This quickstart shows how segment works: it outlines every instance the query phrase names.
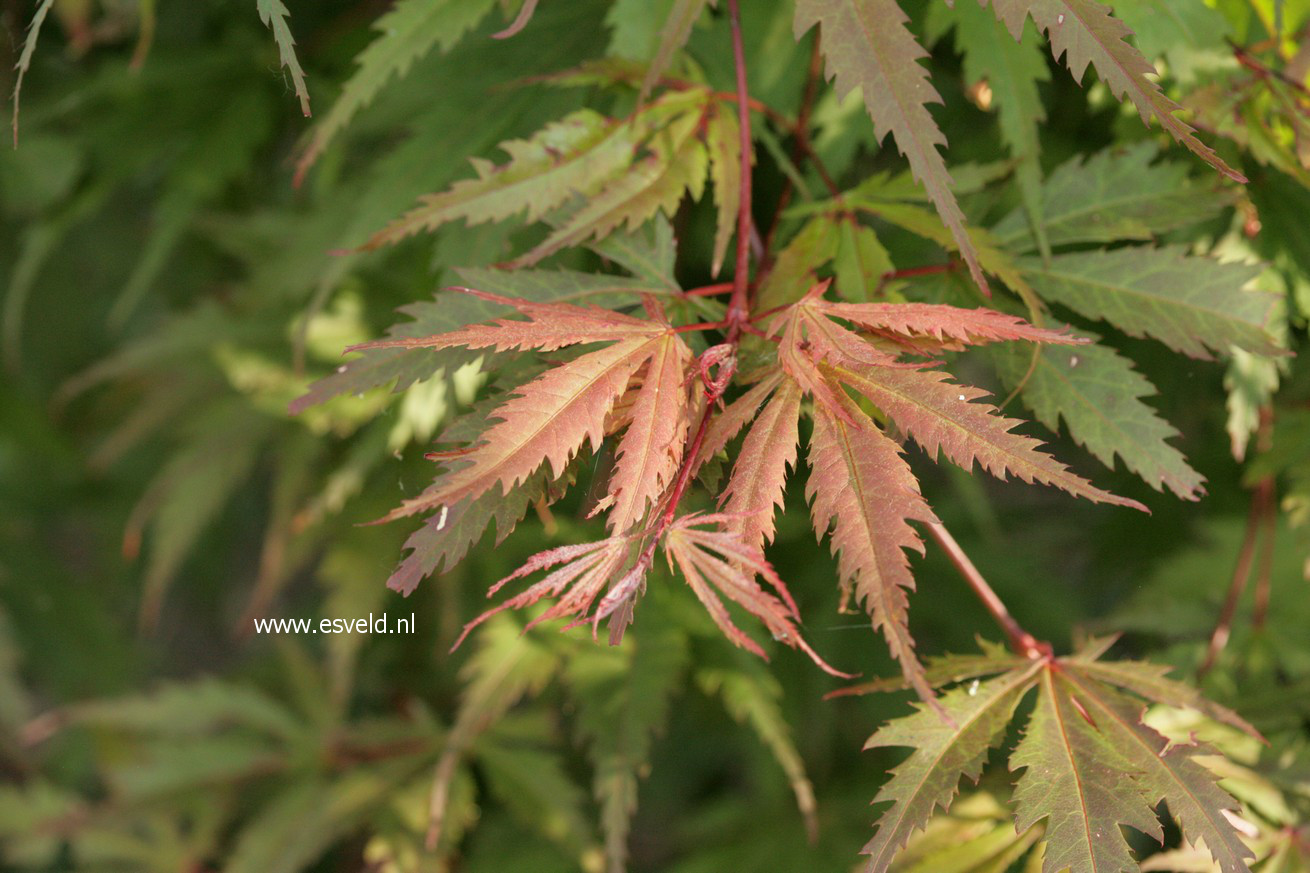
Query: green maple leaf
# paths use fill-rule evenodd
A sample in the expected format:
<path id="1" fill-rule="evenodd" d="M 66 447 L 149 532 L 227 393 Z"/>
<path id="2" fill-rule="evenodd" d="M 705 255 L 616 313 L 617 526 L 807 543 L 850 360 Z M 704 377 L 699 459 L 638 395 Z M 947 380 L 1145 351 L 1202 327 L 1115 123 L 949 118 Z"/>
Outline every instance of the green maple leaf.
<path id="1" fill-rule="evenodd" d="M 1190 357 L 1206 359 L 1213 353 L 1226 354 L 1231 346 L 1263 354 L 1281 354 L 1280 348 L 1264 326 L 1276 295 L 1242 288 L 1261 271 L 1259 267 L 1188 256 L 1180 249 L 1145 246 L 1058 255 L 1046 266 L 1033 259 L 1020 262 L 1020 271 L 1042 298 L 1063 304 L 1087 317 L 1106 320 L 1133 337 L 1149 336 Z"/>
<path id="2" fill-rule="evenodd" d="M 1127 825 L 1162 840 L 1164 831 L 1155 811 L 1162 800 L 1190 843 L 1202 841 L 1224 873 L 1247 873 L 1252 854 L 1225 813 L 1238 804 L 1218 786 L 1217 778 L 1195 759 L 1211 751 L 1197 745 L 1173 745 L 1141 721 L 1144 704 L 1117 689 L 1126 689 L 1151 701 L 1201 708 L 1233 725 L 1246 725 L 1237 715 L 1200 699 L 1195 693 L 1164 678 L 1159 667 L 1131 662 L 1103 662 L 1098 659 L 1113 640 L 1097 640 L 1073 657 L 1018 659 L 1001 676 L 954 687 L 937 699 L 955 723 L 950 725 L 921 703 L 913 714 L 889 723 L 872 736 L 866 746 L 909 746 L 913 750 L 874 799 L 893 803 L 879 819 L 874 839 L 865 847 L 871 873 L 888 870 L 897 852 L 937 809 L 949 809 L 962 775 L 977 781 L 989 750 L 999 744 L 1021 700 L 1036 689 L 1037 699 L 1022 736 L 1008 761 L 1011 770 L 1023 770 L 1012 797 L 1020 833 L 1045 820 L 1048 840 L 1043 873 L 1127 873 L 1138 869 L 1120 826 Z M 998 658 L 985 668 L 993 672 L 1005 664 Z M 936 664 L 939 676 L 950 662 Z"/>
<path id="3" fill-rule="evenodd" d="M 1127 240 L 1149 240 L 1158 235 L 1209 219 L 1233 201 L 1232 193 L 1213 184 L 1190 182 L 1186 165 L 1157 161 L 1158 147 L 1149 141 L 1123 149 L 1106 149 L 1087 158 L 1076 157 L 1058 167 L 1042 185 L 1042 212 L 1046 233 L 1053 247 L 1081 243 L 1112 243 Z M 1016 251 L 1031 251 L 1038 248 L 1025 213 L 1017 208 L 988 230 L 999 243 Z"/>
<path id="4" fill-rule="evenodd" d="M 894 0 L 797 0 L 794 28 L 797 39 L 817 24 L 821 27 L 827 76 L 834 81 L 838 98 L 860 87 L 879 142 L 892 132 L 897 147 L 906 157 L 916 178 L 922 183 L 980 288 L 988 289 L 984 272 L 952 189 L 952 180 L 940 150 L 947 142 L 927 108 L 928 104 L 941 101 L 919 61 L 928 55 L 906 26 L 907 17 Z"/>
<path id="5" fill-rule="evenodd" d="M 1157 490 L 1167 487 L 1183 499 L 1196 500 L 1202 495 L 1204 478 L 1187 464 L 1185 457 L 1167 441 L 1178 436 L 1178 431 L 1142 400 L 1157 393 L 1153 385 L 1133 368 L 1132 362 L 1110 347 L 1098 344 L 1099 337 L 1082 331 L 1091 344 L 1072 349 L 1042 348 L 1035 352 L 1014 344 L 996 347 L 992 353 L 1001 379 L 1011 388 L 1022 385 L 1019 397 L 1041 423 L 1058 432 L 1062 420 L 1072 438 L 1112 469 L 1117 455 L 1128 468 Z"/>

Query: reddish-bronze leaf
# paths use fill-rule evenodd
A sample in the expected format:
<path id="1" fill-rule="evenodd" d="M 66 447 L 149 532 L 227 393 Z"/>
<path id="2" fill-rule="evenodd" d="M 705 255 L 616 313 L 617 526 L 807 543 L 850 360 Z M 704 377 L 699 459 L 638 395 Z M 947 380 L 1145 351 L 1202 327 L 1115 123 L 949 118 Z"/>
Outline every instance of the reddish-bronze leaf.
<path id="1" fill-rule="evenodd" d="M 1017 317 L 987 308 L 966 309 L 948 305 L 900 303 L 838 303 L 819 301 L 811 305 L 827 315 L 838 317 L 881 334 L 895 334 L 912 340 L 931 339 L 939 344 L 955 348 L 1000 341 L 1021 340 L 1046 343 L 1079 344 L 1088 341 L 1063 330 L 1053 330 L 1036 327 Z"/>
<path id="2" fill-rule="evenodd" d="M 949 374 L 938 371 L 870 366 L 848 361 L 823 363 L 819 368 L 836 380 L 850 386 L 873 402 L 935 458 L 939 452 L 968 471 L 976 460 L 983 469 L 1002 479 L 1012 474 L 1026 482 L 1043 482 L 1096 502 L 1109 503 L 1148 511 L 1141 503 L 1098 489 L 1047 454 L 1037 451 L 1040 441 L 1010 431 L 1021 422 L 1001 416 L 991 404 L 971 402 L 987 394 L 978 388 L 949 382 Z"/>
<path id="3" fill-rule="evenodd" d="M 352 346 L 347 351 L 398 347 L 442 349 L 452 347 L 491 348 L 501 351 L 534 349 L 542 351 L 551 351 L 572 345 L 596 342 L 608 342 L 661 335 L 667 328 L 667 323 L 638 318 L 595 306 L 581 306 L 564 303 L 543 303 L 501 296 L 467 288 L 453 289 L 479 298 L 513 307 L 528 317 L 527 321 L 499 319 L 492 323 L 471 325 L 455 331 L 424 337 L 392 337 Z"/>
<path id="4" fill-rule="evenodd" d="M 480 615 L 465 626 L 452 648 L 457 648 L 473 629 L 495 615 L 506 610 L 523 608 L 549 597 L 559 598 L 550 608 L 533 619 L 527 627 L 570 615 L 579 616 L 579 621 L 586 621 L 591 605 L 604 587 L 613 580 L 629 558 L 632 537 L 620 536 L 594 542 L 564 546 L 537 553 L 517 570 L 495 583 L 489 590 L 487 596 L 492 597 L 509 582 L 546 570 L 552 571 L 524 591 Z M 598 623 L 601 617 L 598 613 L 593 622 Z"/>
<path id="5" fill-rule="evenodd" d="M 739 453 L 728 485 L 720 499 L 721 504 L 726 502 L 724 527 L 738 535 L 746 545 L 757 548 L 773 539 L 775 507 L 782 507 L 787 470 L 796 464 L 801 390 L 793 379 L 784 379 L 749 430 Z"/>
<path id="6" fill-rule="evenodd" d="M 935 522 L 936 518 L 921 495 L 918 484 L 900 450 L 853 402 L 846 400 L 847 414 L 843 418 L 816 404 L 809 454 L 810 474 L 805 494 L 811 503 L 814 528 L 820 539 L 831 530 L 831 549 L 837 555 L 844 602 L 852 591 L 885 637 L 908 682 L 926 700 L 933 695 L 914 652 L 914 643 L 908 627 L 906 592 L 915 588 L 906 550 L 923 551 L 923 545 L 908 521 Z"/>
<path id="7" fill-rule="evenodd" d="M 774 369 L 747 391 L 731 403 L 710 422 L 698 456 L 693 466 L 692 475 L 696 473 L 703 464 L 725 448 L 730 441 L 748 424 L 752 421 L 763 403 L 778 386 L 784 376 Z"/>
<path id="8" fill-rule="evenodd" d="M 735 625 L 721 599 L 721 595 L 736 603 L 760 620 L 776 639 L 804 652 L 822 669 L 834 676 L 847 676 L 826 663 L 799 634 L 795 624 L 799 619 L 795 604 L 784 583 L 759 549 L 747 544 L 736 534 L 725 527 L 733 518 L 723 513 L 701 515 L 692 513 L 676 520 L 666 532 L 664 545 L 671 567 L 675 564 L 720 629 L 735 644 L 767 660 L 762 648 Z M 777 592 L 776 596 L 765 591 L 755 579 L 761 575 Z M 714 524 L 720 530 L 702 530 L 697 528 Z"/>
<path id="9" fill-rule="evenodd" d="M 689 424 L 686 373 L 691 357 L 690 350 L 677 334 L 670 333 L 661 338 L 649 361 L 641 388 L 632 404 L 628 428 L 618 447 L 618 455 L 607 498 L 600 507 L 609 506 L 608 524 L 612 532 L 624 533 L 641 521 L 649 504 L 656 501 L 673 479 L 681 460 Z"/>

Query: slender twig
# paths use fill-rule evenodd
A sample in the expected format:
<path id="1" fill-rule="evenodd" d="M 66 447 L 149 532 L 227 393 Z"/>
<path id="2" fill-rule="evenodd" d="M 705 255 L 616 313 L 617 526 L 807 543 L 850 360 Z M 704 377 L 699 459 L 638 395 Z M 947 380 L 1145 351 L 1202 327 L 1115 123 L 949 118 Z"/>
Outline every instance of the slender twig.
<path id="1" fill-rule="evenodd" d="M 1007 608 L 954 538 L 940 522 L 926 524 L 928 531 L 945 552 L 952 563 L 1005 634 L 1013 651 L 1030 659 L 1045 658 L 1051 656 L 1051 647 L 1047 643 L 1040 641 L 1022 628 L 1009 612 Z"/>
<path id="2" fill-rule="evenodd" d="M 736 81 L 740 143 L 740 189 L 738 209 L 737 250 L 733 289 L 727 312 L 727 319 L 730 323 L 727 339 L 730 344 L 735 344 L 740 336 L 741 326 L 749 318 L 749 278 L 752 193 L 751 174 L 751 133 L 749 117 L 749 97 L 738 0 L 728 0 Z"/>
<path id="3" fill-rule="evenodd" d="M 1277 499 L 1273 480 L 1270 478 L 1270 498 L 1266 503 L 1262 520 L 1263 536 L 1256 572 L 1256 580 L 1252 618 L 1252 628 L 1257 631 L 1263 630 L 1267 617 L 1270 598 L 1272 575 L 1272 567 L 1277 528 Z"/>
<path id="4" fill-rule="evenodd" d="M 1251 502 L 1243 541 L 1226 597 L 1211 635 L 1205 656 L 1197 671 L 1198 678 L 1203 676 L 1211 669 L 1230 638 L 1232 625 L 1241 596 L 1244 592 L 1250 576 L 1258 534 L 1264 514 L 1264 506 L 1272 495 L 1272 479 L 1263 479 L 1255 488 Z"/>

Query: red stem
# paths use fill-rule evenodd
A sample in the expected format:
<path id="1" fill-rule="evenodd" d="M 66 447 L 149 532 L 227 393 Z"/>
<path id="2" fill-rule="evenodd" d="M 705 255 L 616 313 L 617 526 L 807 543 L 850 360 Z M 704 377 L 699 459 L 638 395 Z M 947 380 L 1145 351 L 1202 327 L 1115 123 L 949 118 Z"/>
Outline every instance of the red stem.
<path id="1" fill-rule="evenodd" d="M 751 134 L 749 114 L 749 98 L 738 0 L 728 0 L 736 80 L 739 132 L 741 190 L 739 198 L 737 237 L 737 253 L 732 293 L 727 312 L 729 327 L 727 339 L 730 344 L 735 344 L 749 315 L 749 303 L 748 299 L 752 197 L 751 174 Z M 707 405 L 707 415 L 711 407 Z"/>
<path id="2" fill-rule="evenodd" d="M 1049 644 L 1038 640 L 1022 628 L 1009 612 L 1004 604 L 954 538 L 940 522 L 926 525 L 930 534 L 942 548 L 956 568 L 1005 634 L 1013 651 L 1027 658 L 1034 659 L 1050 657 L 1052 651 Z"/>
<path id="3" fill-rule="evenodd" d="M 1211 635 L 1205 656 L 1197 671 L 1198 678 L 1205 675 L 1215 664 L 1219 655 L 1226 646 L 1231 634 L 1232 625 L 1239 601 L 1247 585 L 1251 572 L 1259 530 L 1265 511 L 1264 507 L 1272 495 L 1272 479 L 1267 478 L 1258 483 L 1252 496 L 1243 542 L 1226 597 Z"/>

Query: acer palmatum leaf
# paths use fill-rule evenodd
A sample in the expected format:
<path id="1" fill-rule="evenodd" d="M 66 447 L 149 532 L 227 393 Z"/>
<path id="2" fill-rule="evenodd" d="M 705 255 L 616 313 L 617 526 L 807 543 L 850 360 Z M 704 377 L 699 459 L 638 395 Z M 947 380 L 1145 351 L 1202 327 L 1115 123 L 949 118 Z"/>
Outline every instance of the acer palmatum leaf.
<path id="1" fill-rule="evenodd" d="M 819 539 L 831 532 L 831 549 L 837 557 L 844 602 L 852 595 L 871 616 L 874 626 L 882 632 L 907 681 L 924 700 L 934 696 L 916 656 L 907 618 L 907 591 L 915 588 L 906 550 L 924 551 L 921 541 L 908 522 L 933 522 L 937 519 L 920 494 L 918 483 L 894 440 L 883 434 L 864 412 L 847 399 L 848 415 L 842 418 L 816 405 L 809 454 L 810 475 L 805 492 L 811 503 L 814 528 Z"/>
<path id="2" fill-rule="evenodd" d="M 1026 17 L 1031 17 L 1039 30 L 1047 34 L 1053 55 L 1058 59 L 1062 56 L 1076 81 L 1081 81 L 1089 64 L 1119 100 L 1131 99 L 1144 123 L 1154 116 L 1172 137 L 1226 176 L 1244 184 L 1247 180 L 1243 175 L 1230 167 L 1195 136 L 1195 129 L 1174 115 L 1183 107 L 1165 95 L 1158 84 L 1148 77 L 1156 74 L 1155 68 L 1127 39 L 1133 31 L 1112 15 L 1110 7 L 1093 0 L 990 0 L 995 13 L 1016 39 L 1021 38 Z M 985 6 L 989 0 L 980 0 Z"/>
<path id="3" fill-rule="evenodd" d="M 1048 454 L 1037 451 L 1040 441 L 1011 431 L 1020 421 L 1003 417 L 992 404 L 973 402 L 987 393 L 975 387 L 949 382 L 949 374 L 938 371 L 880 367 L 843 362 L 820 365 L 833 381 L 849 385 L 879 407 L 935 459 L 939 451 L 954 463 L 969 471 L 975 463 L 1002 480 L 1011 474 L 1026 482 L 1053 485 L 1085 499 L 1149 511 L 1140 503 L 1097 488 Z"/>
<path id="4" fill-rule="evenodd" d="M 792 379 L 784 378 L 749 428 L 735 461 L 730 479 L 720 498 L 720 504 L 725 510 L 725 528 L 736 533 L 746 545 L 759 548 L 773 540 L 775 511 L 783 505 L 787 473 L 796 465 L 801 391 Z"/>
<path id="5" fill-rule="evenodd" d="M 1045 818 L 1048 842 L 1042 873 L 1128 873 L 1139 869 L 1119 826 L 1126 824 L 1158 839 L 1164 834 L 1155 812 L 1163 800 L 1190 842 L 1202 841 L 1224 873 L 1249 873 L 1245 860 L 1253 857 L 1227 816 L 1238 804 L 1217 785 L 1217 778 L 1195 759 L 1213 751 L 1193 744 L 1172 745 L 1142 722 L 1143 706 L 1110 686 L 1131 687 L 1151 701 L 1168 702 L 1155 694 L 1160 670 L 1148 664 L 1097 661 L 1114 639 L 1094 641 L 1080 653 L 1064 658 L 1003 656 L 996 647 L 985 647 L 982 658 L 950 658 L 932 666 L 934 686 L 1010 668 L 996 678 L 972 681 L 943 693 L 937 700 L 956 723 L 950 726 L 922 703 L 912 715 L 890 722 L 871 737 L 866 747 L 904 746 L 914 749 L 874 799 L 893 803 L 879 819 L 874 839 L 866 846 L 870 873 L 884 873 L 913 832 L 922 828 L 937 808 L 948 810 L 962 775 L 977 780 L 989 749 L 999 744 L 1022 698 L 1035 688 L 1039 696 L 1023 735 L 1009 760 L 1010 770 L 1023 770 L 1012 798 L 1020 833 Z M 1192 693 L 1184 705 L 1205 709 L 1213 706 Z M 1165 697 L 1177 699 L 1176 688 L 1165 687 Z"/>
<path id="6" fill-rule="evenodd" d="M 764 650 L 734 623 L 720 596 L 726 597 L 760 620 L 776 639 L 803 652 L 824 671 L 839 677 L 850 676 L 827 664 L 801 636 L 796 626 L 800 616 L 785 584 L 758 548 L 745 544 L 737 534 L 725 528 L 731 517 L 724 513 L 701 514 L 693 513 L 676 519 L 665 532 L 664 547 L 671 567 L 675 565 L 722 632 L 735 644 L 767 660 Z M 777 594 L 766 592 L 756 580 L 757 576 L 765 579 Z M 701 530 L 706 525 L 720 528 L 716 530 Z"/>
<path id="7" fill-rule="evenodd" d="M 783 376 L 778 370 L 771 370 L 744 393 L 726 406 L 709 424 L 698 455 L 693 465 L 692 476 L 696 473 L 703 464 L 724 449 L 727 445 L 758 413 L 760 408 L 782 381 Z"/>
<path id="8" fill-rule="evenodd" d="M 1255 858 L 1225 813 L 1237 809 L 1238 803 L 1218 786 L 1217 777 L 1194 759 L 1211 751 L 1199 745 L 1173 744 L 1141 721 L 1144 706 L 1096 679 L 1072 658 L 1048 664 L 1041 678 L 1039 698 L 1023 738 L 1010 760 L 1011 769 L 1026 768 L 1015 788 L 1016 822 L 1020 830 L 1043 817 L 1048 821 L 1048 849 L 1043 872 L 1098 873 L 1138 870 L 1118 825 L 1127 824 L 1162 841 L 1163 833 L 1154 811 L 1163 800 L 1190 843 L 1201 839 L 1223 873 L 1248 873 L 1246 859 Z"/>
<path id="9" fill-rule="evenodd" d="M 895 856 L 915 831 L 922 829 L 937 809 L 948 810 L 956 795 L 962 775 L 977 782 L 991 748 L 1000 743 L 1021 699 L 1032 687 L 1043 665 L 1035 660 L 989 680 L 955 688 L 940 695 L 936 700 L 954 722 L 950 724 L 931 708 L 920 702 L 912 715 L 891 721 L 871 736 L 864 748 L 905 746 L 913 749 L 909 757 L 891 771 L 891 776 L 872 801 L 893 803 L 878 819 L 876 833 L 862 851 L 871 857 L 866 869 L 872 873 L 882 873 L 889 868 Z"/>
<path id="10" fill-rule="evenodd" d="M 476 498 L 498 485 L 506 495 L 547 461 L 557 477 L 586 440 L 597 450 L 613 423 L 611 413 L 643 367 L 647 369 L 627 420 L 642 407 L 644 415 L 672 415 L 658 424 L 672 437 L 685 433 L 687 410 L 683 385 L 691 354 L 652 296 L 645 298 L 648 320 L 594 307 L 526 301 L 464 289 L 467 293 L 517 308 L 528 321 L 504 319 L 428 337 L 387 339 L 363 346 L 369 348 L 399 346 L 439 349 L 451 347 L 554 350 L 575 344 L 611 342 L 609 346 L 562 363 L 520 387 L 490 415 L 497 421 L 481 433 L 475 446 L 439 456 L 448 466 L 447 472 L 420 496 L 402 503 L 387 519 L 453 506 L 468 497 Z M 624 529 L 632 526 L 669 478 L 670 461 L 648 445 L 641 450 L 642 433 L 624 440 L 624 455 L 633 452 L 611 497 L 627 494 L 619 508 Z M 664 454 L 678 455 L 681 445 L 659 447 Z M 659 376 L 652 378 L 650 367 L 658 365 Z"/>
<path id="11" fill-rule="evenodd" d="M 667 331 L 668 325 L 653 299 L 648 298 L 648 312 L 658 313 L 655 320 L 643 319 L 595 306 L 582 306 L 566 303 L 544 303 L 502 296 L 468 288 L 456 287 L 447 289 L 511 307 L 527 317 L 527 321 L 504 318 L 488 324 L 475 324 L 444 333 L 423 337 L 391 337 L 350 346 L 346 352 L 385 348 L 438 349 L 461 347 L 476 349 L 554 351 L 571 345 L 655 336 Z"/>
<path id="12" fill-rule="evenodd" d="M 929 81 L 929 73 L 919 62 L 928 55 L 906 26 L 908 18 L 894 0 L 797 0 L 793 31 L 798 38 L 817 24 L 821 27 L 827 77 L 833 80 L 838 98 L 859 87 L 874 125 L 876 138 L 881 142 L 889 131 L 954 238 L 975 282 L 986 292 L 988 285 L 975 248 L 965 228 L 965 218 L 951 190 L 952 182 L 939 148 L 947 141 L 926 107 L 942 100 Z"/>
<path id="13" fill-rule="evenodd" d="M 547 575 L 524 591 L 476 617 L 466 625 L 452 647 L 457 648 L 474 628 L 503 611 L 527 607 L 545 598 L 559 598 L 553 605 L 528 623 L 530 628 L 542 622 L 575 615 L 584 622 L 592 604 L 604 588 L 611 583 L 629 560 L 633 536 L 618 536 L 595 542 L 562 546 L 537 553 L 514 572 L 496 582 L 488 591 L 487 597 L 493 596 L 509 582 L 548 570 Z"/>
<path id="14" fill-rule="evenodd" d="M 717 215 L 714 247 L 710 274 L 717 276 L 720 272 L 736 222 L 742 187 L 740 148 L 740 129 L 735 115 L 721 102 L 714 106 L 707 119 L 705 136 L 709 160 L 709 169 Z"/>
<path id="15" fill-rule="evenodd" d="M 930 339 L 953 348 L 997 342 L 1019 340 L 1044 343 L 1067 344 L 1082 344 L 1089 341 L 1065 330 L 1055 330 L 1037 327 L 1018 317 L 983 307 L 968 309 L 941 304 L 891 303 L 842 303 L 822 301 L 812 304 L 814 308 L 830 316 L 838 317 L 879 334 L 894 334 L 913 340 Z"/>
<path id="16" fill-rule="evenodd" d="M 655 502 L 673 480 L 681 460 L 689 424 L 688 370 L 691 360 L 691 351 L 677 335 L 670 333 L 663 336 L 648 362 L 642 382 L 627 414 L 627 429 L 617 448 L 617 457 L 607 496 L 598 508 L 610 507 L 607 522 L 612 532 L 624 533 L 641 521 L 649 504 Z"/>

